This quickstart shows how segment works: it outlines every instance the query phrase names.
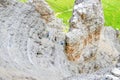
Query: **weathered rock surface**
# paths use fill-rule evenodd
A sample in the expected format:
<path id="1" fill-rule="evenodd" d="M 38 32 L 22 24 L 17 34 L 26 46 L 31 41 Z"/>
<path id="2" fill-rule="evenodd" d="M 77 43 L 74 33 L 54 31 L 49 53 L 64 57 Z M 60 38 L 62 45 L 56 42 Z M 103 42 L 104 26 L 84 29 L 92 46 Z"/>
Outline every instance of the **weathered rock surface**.
<path id="1" fill-rule="evenodd" d="M 63 29 L 64 25 L 63 25 L 61 20 L 56 18 L 54 15 L 54 13 L 48 5 L 44 0 L 28 0 L 31 2 L 25 3 L 21 3 L 14 0 L 0 0 L 0 80 L 93 80 L 107 78 L 104 75 L 109 73 L 111 76 L 111 66 L 114 66 L 117 62 L 120 52 L 120 42 L 118 38 L 119 33 L 110 27 L 104 27 L 104 22 L 100 0 L 76 0 L 74 8 L 73 15 L 70 21 L 70 30 L 68 34 L 63 33 Z M 95 73 L 87 74 L 91 72 Z M 119 78 L 115 76 L 114 78 Z M 84 73 L 86 74 L 79 74 Z"/>
<path id="2" fill-rule="evenodd" d="M 73 15 L 70 21 L 70 31 L 67 33 L 66 38 L 66 54 L 69 60 L 73 62 L 75 62 L 76 68 L 80 73 L 93 72 L 101 68 L 107 67 L 111 65 L 115 65 L 116 64 L 119 57 L 120 51 L 120 45 L 119 40 L 117 34 L 119 33 L 110 27 L 104 27 L 104 21 L 101 4 L 100 0 L 76 0 L 73 12 Z"/>
<path id="3" fill-rule="evenodd" d="M 65 35 L 62 30 L 63 25 L 62 24 L 61 20 L 58 19 L 54 17 L 53 12 L 48 6 L 46 2 L 42 0 L 35 2 L 32 3 L 34 4 L 27 3 L 25 4 L 17 2 L 12 2 L 12 0 L 10 0 L 11 4 L 0 7 L 0 76 L 2 80 L 50 80 L 59 80 L 66 76 L 67 76 L 71 75 L 66 66 L 66 57 L 64 53 L 64 48 L 65 42 L 64 44 L 65 39 Z M 48 14 L 44 14 L 42 13 L 47 13 L 46 11 L 50 12 Z M 46 17 L 50 16 L 49 17 L 49 18 Z M 49 20 L 46 19 L 51 19 Z"/>

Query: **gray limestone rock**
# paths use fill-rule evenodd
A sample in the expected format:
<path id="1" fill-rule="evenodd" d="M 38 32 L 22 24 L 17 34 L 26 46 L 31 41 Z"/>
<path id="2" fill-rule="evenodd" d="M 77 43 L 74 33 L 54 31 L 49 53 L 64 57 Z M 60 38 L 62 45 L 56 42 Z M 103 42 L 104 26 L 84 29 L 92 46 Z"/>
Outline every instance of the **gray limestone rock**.
<path id="1" fill-rule="evenodd" d="M 73 15 L 70 21 L 70 31 L 71 32 L 67 33 L 66 38 L 66 44 L 67 42 L 66 48 L 66 52 L 68 55 L 68 59 L 69 57 L 71 61 L 73 61 L 78 58 L 78 60 L 80 56 L 81 58 L 81 59 L 83 58 L 79 55 L 83 55 L 81 54 L 85 55 L 83 56 L 85 60 L 85 61 L 89 60 L 89 57 L 94 57 L 96 52 L 97 52 L 97 48 L 100 36 L 100 33 L 102 29 L 104 22 L 102 11 L 102 8 L 99 0 L 76 0 L 73 12 Z M 85 53 L 87 54 L 84 54 Z"/>
<path id="2" fill-rule="evenodd" d="M 110 27 L 104 27 L 104 21 L 101 4 L 100 0 L 76 0 L 73 12 L 73 15 L 70 21 L 70 30 L 66 35 L 66 53 L 68 60 L 70 60 L 72 65 L 74 64 L 75 65 L 74 68 L 76 68 L 76 70 L 73 70 L 73 72 L 78 73 L 88 73 L 96 71 L 102 68 L 103 68 L 114 65 L 116 64 L 118 59 L 119 59 L 120 50 L 120 45 L 118 36 L 117 35 L 118 33 L 119 32 Z M 73 67 L 73 66 L 70 68 L 73 69 Z"/>
<path id="3" fill-rule="evenodd" d="M 116 68 L 115 68 L 110 72 L 115 76 L 120 77 L 120 69 Z"/>
<path id="4" fill-rule="evenodd" d="M 50 10 L 50 13 L 53 12 L 45 1 L 41 0 L 37 2 L 37 1 L 32 3 L 34 4 L 28 3 L 24 4 L 19 2 L 13 2 L 12 4 L 12 0 L 10 0 L 11 4 L 5 7 L 0 7 L 0 77 L 4 80 L 49 80 L 59 80 L 66 76 L 68 76 L 71 74 L 66 67 L 67 61 L 66 57 L 64 53 L 65 38 L 65 34 L 63 32 L 63 25 L 61 20 L 56 18 L 53 14 L 47 14 L 45 15 L 50 17 L 50 21 L 45 19 L 43 14 L 41 14 L 45 10 L 49 12 Z M 39 10 L 43 10 L 43 11 L 39 11 Z"/>
<path id="5" fill-rule="evenodd" d="M 120 41 L 118 37 L 119 32 L 110 27 L 104 27 L 104 22 L 101 4 L 100 0 L 76 0 L 74 6 L 73 15 L 70 21 L 70 30 L 66 35 L 63 31 L 64 26 L 61 20 L 56 18 L 53 11 L 44 0 L 30 0 L 26 3 L 21 3 L 15 0 L 0 0 L 0 80 L 97 80 L 104 78 L 104 74 L 110 73 L 111 67 L 117 62 L 120 52 Z M 80 74 L 84 72 L 86 74 Z"/>

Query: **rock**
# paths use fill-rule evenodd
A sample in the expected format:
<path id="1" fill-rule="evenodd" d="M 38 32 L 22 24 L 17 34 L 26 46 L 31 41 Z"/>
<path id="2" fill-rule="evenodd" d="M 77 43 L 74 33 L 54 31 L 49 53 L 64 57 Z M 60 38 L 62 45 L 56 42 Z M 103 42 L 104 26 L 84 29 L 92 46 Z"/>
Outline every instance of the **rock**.
<path id="1" fill-rule="evenodd" d="M 52 12 L 53 12 L 49 7 L 47 3 L 43 0 L 36 1 L 32 3 L 24 3 L 24 4 L 17 1 L 13 2 L 15 0 L 11 0 L 8 2 L 13 3 L 5 7 L 0 7 L 0 55 L 0 77 L 6 80 L 32 80 L 30 79 L 37 80 L 59 80 L 63 78 L 63 76 L 65 77 L 71 75 L 67 67 L 67 61 L 66 57 L 64 53 L 65 38 L 65 34 L 63 32 L 63 25 L 61 20 L 56 18 Z M 44 13 L 47 11 L 51 13 L 45 16 L 49 16 L 50 21 L 45 19 L 44 20 L 44 15 L 40 13 Z"/>
<path id="2" fill-rule="evenodd" d="M 76 65 L 77 68 L 76 69 L 80 72 L 75 71 L 73 72 L 80 73 L 86 73 L 93 72 L 100 69 L 100 68 L 104 68 L 110 65 L 112 65 L 111 66 L 116 64 L 119 57 L 120 51 L 120 45 L 119 40 L 116 34 L 119 32 L 110 27 L 104 27 L 104 20 L 103 15 L 102 8 L 100 0 L 76 0 L 75 3 L 75 4 L 72 17 L 70 21 L 70 30 L 66 35 L 66 53 L 68 60 L 70 60 L 72 65 L 73 64 Z"/>
<path id="3" fill-rule="evenodd" d="M 76 0 L 73 12 L 73 15 L 70 21 L 70 30 L 66 35 L 63 31 L 64 26 L 61 20 L 56 18 L 53 11 L 44 0 L 30 0 L 26 3 L 22 3 L 15 0 L 1 0 L 0 3 L 0 79 L 3 80 L 70 80 L 68 79 L 77 80 L 88 80 L 86 79 L 92 80 L 97 79 L 99 80 L 103 75 L 105 70 L 101 70 L 100 75 L 96 73 L 92 74 L 92 72 L 95 72 L 100 69 L 110 67 L 114 65 L 118 59 L 118 56 L 120 52 L 120 42 L 117 35 L 118 35 L 118 31 L 117 31 L 112 28 L 108 27 L 104 27 L 104 21 L 103 17 L 101 4 L 100 0 Z M 82 76 L 82 73 L 86 73 L 86 74 Z"/>
<path id="4" fill-rule="evenodd" d="M 8 0 L 0 0 L 0 7 L 6 7 L 12 3 Z"/>
<path id="5" fill-rule="evenodd" d="M 39 14 L 40 13 L 42 19 L 45 19 L 47 22 L 50 21 L 48 22 L 52 21 L 52 17 L 54 13 L 50 8 L 51 7 L 47 6 L 48 4 L 43 0 L 34 0 L 33 2 L 35 6 L 36 10 L 36 12 L 37 10 Z"/>
<path id="6" fill-rule="evenodd" d="M 71 32 L 67 33 L 66 38 L 66 44 L 67 42 L 66 49 L 66 53 L 68 54 L 68 58 L 71 57 L 73 57 L 73 59 L 70 60 L 73 61 L 77 58 L 75 58 L 77 56 L 79 60 L 81 53 L 82 55 L 84 51 L 85 51 L 91 55 L 95 53 L 94 50 L 95 52 L 97 48 L 95 48 L 98 44 L 98 43 L 100 36 L 101 28 L 102 28 L 104 23 L 103 20 L 103 16 L 101 8 L 102 8 L 100 3 L 99 0 L 94 1 L 90 0 L 86 1 L 85 0 L 81 1 L 80 0 L 76 0 L 73 12 L 73 15 L 70 21 L 70 31 Z M 89 51 L 88 51 L 85 49 L 92 50 L 93 47 L 94 51 L 93 52 Z M 84 59 L 86 60 L 89 58 Z M 92 56 L 87 56 L 90 57 Z"/>
<path id="7" fill-rule="evenodd" d="M 116 67 L 120 68 L 120 54 L 119 56 L 118 63 L 117 61 Z"/>
<path id="8" fill-rule="evenodd" d="M 115 76 L 111 75 L 106 75 L 105 79 L 103 80 L 119 80 L 119 78 Z"/>
<path id="9" fill-rule="evenodd" d="M 120 69 L 116 68 L 115 68 L 110 72 L 115 76 L 120 77 Z"/>
<path id="10" fill-rule="evenodd" d="M 117 62 L 116 67 L 120 68 L 120 63 L 118 63 Z"/>

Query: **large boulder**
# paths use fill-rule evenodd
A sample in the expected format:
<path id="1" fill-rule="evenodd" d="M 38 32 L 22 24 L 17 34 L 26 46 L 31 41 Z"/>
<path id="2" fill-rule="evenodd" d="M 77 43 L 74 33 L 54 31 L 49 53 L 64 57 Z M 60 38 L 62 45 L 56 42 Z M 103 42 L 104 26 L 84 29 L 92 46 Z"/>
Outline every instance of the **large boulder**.
<path id="1" fill-rule="evenodd" d="M 71 75 L 66 66 L 67 62 L 66 64 L 67 59 L 64 53 L 65 38 L 65 34 L 63 32 L 63 25 L 61 20 L 56 18 L 54 15 L 54 13 L 50 8 L 47 3 L 43 0 L 37 0 L 31 3 L 21 3 L 17 1 L 13 0 L 9 0 L 7 1 L 8 2 L 4 1 L 9 4 L 2 3 L 0 9 L 0 79 L 5 80 L 54 80 L 59 80 L 66 76 L 67 76 Z"/>
<path id="2" fill-rule="evenodd" d="M 100 0 L 76 0 L 73 12 L 73 15 L 70 21 L 70 30 L 66 35 L 66 54 L 68 58 L 68 60 L 70 60 L 72 65 L 74 65 L 74 68 L 76 68 L 76 71 L 73 72 L 80 73 L 86 73 L 93 72 L 100 69 L 101 68 L 103 68 L 114 65 L 116 64 L 119 57 L 120 51 L 120 45 L 118 37 L 119 34 L 118 31 L 117 31 L 110 27 L 104 27 L 104 23 L 103 12 Z M 73 66 L 71 66 L 72 69 Z"/>

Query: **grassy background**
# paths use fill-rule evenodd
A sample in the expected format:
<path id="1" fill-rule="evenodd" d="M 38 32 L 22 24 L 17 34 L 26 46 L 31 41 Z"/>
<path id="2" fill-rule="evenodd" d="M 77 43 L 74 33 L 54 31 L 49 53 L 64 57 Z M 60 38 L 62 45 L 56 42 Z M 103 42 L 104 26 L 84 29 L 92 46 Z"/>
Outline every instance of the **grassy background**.
<path id="1" fill-rule="evenodd" d="M 61 18 L 65 24 L 66 25 L 66 29 L 65 32 L 68 30 L 69 26 L 69 19 L 71 18 L 72 14 L 73 7 L 74 3 L 75 0 L 46 0 L 51 7 L 55 12 L 57 17 Z"/>
<path id="2" fill-rule="evenodd" d="M 119 29 L 120 31 L 120 0 L 102 0 L 103 10 L 104 10 L 105 22 L 105 26 L 111 26 L 116 29 Z M 57 17 L 61 18 L 66 25 L 68 29 L 69 24 L 69 20 L 72 15 L 72 11 L 74 3 L 74 0 L 46 0 L 48 3 L 52 8 L 55 12 Z"/>
<path id="3" fill-rule="evenodd" d="M 23 3 L 27 2 L 27 0 L 17 0 Z"/>
<path id="4" fill-rule="evenodd" d="M 104 12 L 105 22 L 106 27 L 107 26 L 111 26 L 116 29 L 119 29 L 120 31 L 120 0 L 102 0 Z"/>
<path id="5" fill-rule="evenodd" d="M 68 20 L 71 16 L 72 14 L 72 10 L 74 2 L 74 0 L 46 0 L 48 3 L 52 8 L 55 12 L 57 17 L 62 18 L 64 22 L 64 23 L 68 24 Z"/>

